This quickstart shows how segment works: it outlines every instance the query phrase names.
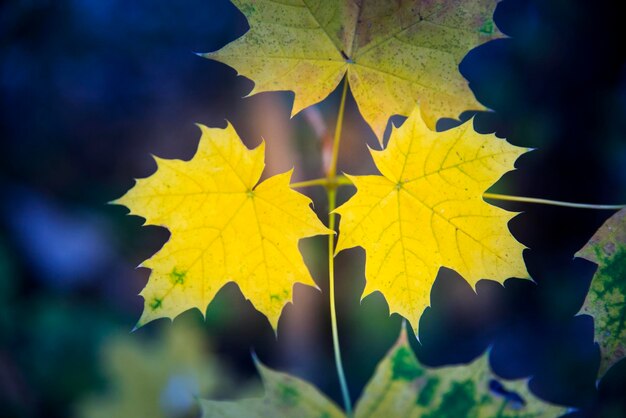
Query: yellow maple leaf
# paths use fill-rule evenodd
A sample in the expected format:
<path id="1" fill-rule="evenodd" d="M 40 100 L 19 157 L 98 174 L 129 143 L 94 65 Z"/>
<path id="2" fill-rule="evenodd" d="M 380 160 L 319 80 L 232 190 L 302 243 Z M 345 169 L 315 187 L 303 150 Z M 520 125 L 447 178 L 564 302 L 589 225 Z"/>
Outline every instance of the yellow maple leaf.
<path id="1" fill-rule="evenodd" d="M 291 171 L 274 176 L 257 185 L 264 168 L 264 143 L 251 151 L 245 147 L 230 123 L 226 129 L 213 129 L 199 125 L 202 133 L 197 153 L 191 161 L 157 159 L 158 171 L 148 178 L 138 180 L 136 185 L 125 195 L 115 202 L 129 208 L 131 213 L 144 217 L 147 224 L 165 226 L 171 233 L 171 238 L 157 254 L 142 264 L 152 270 L 149 282 L 141 293 L 145 300 L 144 311 L 138 326 L 160 317 L 174 317 L 186 310 L 195 307 L 203 311 L 221 287 L 232 281 L 237 283 L 244 296 L 250 300 L 256 309 L 266 315 L 275 330 L 282 309 L 292 298 L 292 287 L 297 282 L 315 286 L 298 248 L 298 241 L 302 238 L 329 233 L 310 208 L 311 199 L 289 188 Z"/>
<path id="2" fill-rule="evenodd" d="M 232 0 L 248 19 L 251 28 L 245 35 L 218 51 L 202 55 L 231 66 L 256 84 L 250 95 L 265 91 L 290 90 L 295 93 L 293 114 L 328 97 L 346 73 L 361 114 L 381 141 L 390 115 L 408 115 L 419 101 L 424 120 L 432 128 L 440 117 L 457 117 L 463 110 L 484 108 L 475 98 L 458 70 L 458 64 L 469 50 L 489 40 L 502 36 L 491 18 L 498 0 L 441 0 L 437 1 L 415 0 L 393 1 L 365 0 L 293 0 L 277 2 L 272 0 Z"/>
<path id="3" fill-rule="evenodd" d="M 473 120 L 445 132 L 431 132 L 421 118 L 419 110 L 415 110 L 401 127 L 393 131 L 387 148 L 382 151 L 371 151 L 376 165 L 383 175 L 348 176 L 357 188 L 357 193 L 347 202 L 335 211 L 341 215 L 340 232 L 336 252 L 359 245 L 366 250 L 366 286 L 362 297 L 379 290 L 388 302 L 391 313 L 397 312 L 409 320 L 417 333 L 419 318 L 428 305 L 431 287 L 441 266 L 457 270 L 473 287 L 479 279 L 493 279 L 501 282 L 510 277 L 528 277 L 522 257 L 523 245 L 516 241 L 508 230 L 507 223 L 515 214 L 486 203 L 482 197 L 483 193 L 507 171 L 512 169 L 515 161 L 526 149 L 513 146 L 493 135 L 480 135 L 473 130 Z"/>

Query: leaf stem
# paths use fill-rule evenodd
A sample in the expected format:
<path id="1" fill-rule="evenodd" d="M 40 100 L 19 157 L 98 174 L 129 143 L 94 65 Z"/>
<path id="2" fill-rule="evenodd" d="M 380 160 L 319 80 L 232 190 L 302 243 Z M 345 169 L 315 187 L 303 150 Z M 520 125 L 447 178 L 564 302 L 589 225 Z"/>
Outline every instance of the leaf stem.
<path id="1" fill-rule="evenodd" d="M 334 181 L 326 177 L 313 179 L 300 182 L 295 182 L 290 184 L 290 187 L 295 188 L 300 188 L 316 186 L 320 186 L 328 188 L 335 188 L 339 186 L 345 186 L 352 185 L 352 183 L 346 176 L 341 175 L 335 176 Z"/>
<path id="2" fill-rule="evenodd" d="M 511 201 L 520 202 L 541 204 L 565 207 L 587 209 L 610 210 L 618 210 L 626 207 L 626 205 L 600 205 L 592 204 L 576 203 L 552 200 L 537 198 L 507 195 L 490 193 L 484 193 L 483 197 L 487 199 L 506 201 Z"/>
<path id="3" fill-rule="evenodd" d="M 328 179 L 326 178 L 317 178 L 319 179 L 315 179 L 299 182 L 295 182 L 290 184 L 291 189 L 292 188 L 299 188 L 315 186 L 320 186 L 327 187 L 328 183 Z"/>
<path id="4" fill-rule="evenodd" d="M 343 122 L 348 83 L 347 76 L 344 79 L 340 104 L 334 136 L 332 154 L 330 166 L 328 170 L 327 176 L 326 176 L 328 180 L 335 180 L 336 176 L 336 171 L 339 153 L 341 134 Z"/>
<path id="5" fill-rule="evenodd" d="M 328 235 L 328 257 L 329 279 L 329 296 L 332 334 L 334 354 L 337 372 L 338 377 L 343 399 L 344 407 L 348 416 L 352 416 L 352 407 L 342 362 L 338 333 L 337 318 L 335 301 L 334 264 L 334 254 L 335 234 Z M 329 229 L 335 231 L 336 221 L 336 215 L 334 212 L 336 205 L 336 196 L 338 181 L 336 174 L 337 165 L 346 98 L 347 97 L 347 76 L 344 80 L 342 93 L 334 137 L 331 161 L 326 178 L 309 181 L 309 185 L 324 185 L 326 188 L 329 206 L 328 225 Z"/>
<path id="6" fill-rule="evenodd" d="M 574 208 L 605 210 L 618 210 L 626 208 L 626 204 L 617 204 L 613 205 L 607 204 L 592 204 L 569 202 L 529 197 L 490 193 L 484 193 L 482 197 L 492 200 L 509 201 L 549 205 L 556 206 Z M 294 188 L 316 186 L 322 186 L 328 188 L 335 188 L 341 186 L 353 185 L 345 175 L 334 176 L 334 180 L 327 178 L 321 178 L 290 184 Z"/>

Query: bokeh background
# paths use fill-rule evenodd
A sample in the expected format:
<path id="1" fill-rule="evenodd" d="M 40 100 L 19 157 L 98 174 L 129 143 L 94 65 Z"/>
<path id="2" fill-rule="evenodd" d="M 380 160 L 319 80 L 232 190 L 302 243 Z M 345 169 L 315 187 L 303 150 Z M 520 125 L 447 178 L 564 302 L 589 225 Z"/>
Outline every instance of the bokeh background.
<path id="1" fill-rule="evenodd" d="M 143 307 L 138 295 L 150 273 L 135 266 L 158 250 L 169 237 L 165 229 L 141 226 L 142 220 L 106 203 L 124 194 L 137 178 L 150 175 L 156 168 L 151 155 L 189 160 L 197 147 L 199 132 L 194 122 L 222 128 L 229 119 L 250 148 L 265 138 L 268 146 L 266 177 L 295 167 L 296 180 L 322 176 L 320 130 L 334 128 L 339 92 L 314 108 L 289 120 L 292 93 L 266 93 L 245 99 L 253 84 L 222 64 L 203 59 L 193 53 L 215 50 L 247 31 L 246 20 L 228 0 L 9 0 L 0 4 L 0 188 L 0 417 L 40 417 L 95 416 L 90 399 L 159 380 L 149 373 L 168 363 L 158 351 L 174 327 L 192 326 L 201 351 L 214 364 L 210 395 L 219 398 L 238 396 L 255 386 L 256 375 L 250 353 L 252 348 L 265 363 L 309 380 L 338 402 L 340 398 L 333 360 L 328 310 L 324 238 L 304 240 L 301 249 L 322 292 L 296 285 L 295 303 L 285 309 L 276 338 L 268 322 L 245 301 L 234 284 L 226 286 L 208 308 L 205 323 L 197 310 L 188 312 L 172 326 L 169 320 L 155 321 L 128 336 Z M 491 191 L 520 195 L 592 203 L 626 203 L 626 32 L 615 2 L 576 0 L 503 0 L 496 9 L 495 22 L 510 38 L 491 42 L 471 51 L 459 67 L 480 101 L 494 111 L 477 113 L 476 128 L 507 138 L 513 144 L 538 149 L 520 158 L 517 171 L 507 174 Z M 527 378 L 534 393 L 543 399 L 577 409 L 571 416 L 625 417 L 626 362 L 618 363 L 596 386 L 599 351 L 593 340 L 593 318 L 577 315 L 596 266 L 573 256 L 612 212 L 568 209 L 515 203 L 497 204 L 522 213 L 510 223 L 511 232 L 526 246 L 525 259 L 535 283 L 514 278 L 501 285 L 483 280 L 475 292 L 454 272 L 443 269 L 432 290 L 432 305 L 420 320 L 421 344 L 411 341 L 420 360 L 432 366 L 470 361 L 490 347 L 493 370 L 503 378 Z M 337 293 L 340 335 L 347 376 L 353 399 L 357 398 L 375 366 L 398 335 L 402 319 L 389 313 L 384 299 L 378 293 L 359 302 L 364 285 L 364 253 L 357 248 L 338 255 Z M 339 168 L 352 175 L 374 172 L 365 144 L 376 147 L 376 141 L 349 98 Z M 163 385 L 153 388 L 164 416 L 195 416 L 187 409 L 190 391 L 207 387 L 164 378 Z M 309 189 L 322 220 L 327 203 L 321 190 Z M 460 122 L 446 119 L 437 126 L 444 130 Z"/>

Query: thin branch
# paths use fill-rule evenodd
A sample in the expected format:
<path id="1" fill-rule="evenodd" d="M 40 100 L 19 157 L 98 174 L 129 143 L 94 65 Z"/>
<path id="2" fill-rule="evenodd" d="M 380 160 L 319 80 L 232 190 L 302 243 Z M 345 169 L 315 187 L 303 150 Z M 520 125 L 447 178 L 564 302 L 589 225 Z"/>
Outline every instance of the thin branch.
<path id="1" fill-rule="evenodd" d="M 539 204 L 575 208 L 589 209 L 606 210 L 618 210 L 626 207 L 626 205 L 603 205 L 595 204 L 577 203 L 560 201 L 537 198 L 488 193 L 484 193 L 483 197 L 487 199 L 519 202 Z"/>
<path id="2" fill-rule="evenodd" d="M 335 237 L 333 233 L 328 236 L 328 257 L 329 279 L 329 296 L 333 347 L 336 367 L 345 409 L 348 416 L 352 417 L 352 408 L 351 401 L 343 367 L 339 342 L 335 298 L 334 252 L 334 243 Z M 331 161 L 324 184 L 326 188 L 329 206 L 328 228 L 334 231 L 336 222 L 336 214 L 333 212 L 336 205 L 336 191 L 337 180 L 336 171 L 345 105 L 348 81 L 346 76 L 344 82 L 333 143 Z M 313 181 L 317 184 L 319 180 Z"/>

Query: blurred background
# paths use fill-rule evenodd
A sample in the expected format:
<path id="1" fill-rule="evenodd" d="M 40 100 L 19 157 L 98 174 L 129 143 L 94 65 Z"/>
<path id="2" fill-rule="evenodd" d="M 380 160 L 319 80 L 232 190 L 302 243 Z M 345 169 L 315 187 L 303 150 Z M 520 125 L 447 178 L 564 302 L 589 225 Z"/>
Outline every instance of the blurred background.
<path id="1" fill-rule="evenodd" d="M 194 52 L 214 51 L 247 31 L 247 21 L 228 0 L 8 0 L 0 4 L 0 188 L 0 417 L 196 416 L 189 393 L 229 399 L 259 389 L 250 352 L 252 348 L 263 362 L 311 381 L 334 400 L 341 399 L 332 358 L 324 238 L 307 239 L 300 244 L 320 291 L 296 285 L 294 304 L 285 308 L 276 338 L 266 319 L 244 300 L 236 286 L 227 284 L 208 308 L 206 323 L 196 309 L 174 321 L 158 320 L 129 335 L 142 310 L 142 299 L 137 295 L 148 280 L 149 270 L 135 267 L 159 249 L 168 238 L 166 229 L 141 226 L 142 220 L 107 202 L 123 195 L 133 184 L 133 178 L 147 177 L 156 169 L 151 153 L 164 158 L 191 159 L 200 134 L 194 123 L 223 128 L 229 119 L 249 148 L 268 141 L 266 177 L 295 167 L 295 181 L 322 176 L 320 131 L 334 128 L 339 93 L 290 120 L 292 93 L 265 93 L 245 99 L 253 84 L 224 65 L 195 56 Z M 494 112 L 478 112 L 475 121 L 479 132 L 494 132 L 514 144 L 538 149 L 520 158 L 517 171 L 508 174 L 490 191 L 560 200 L 613 204 L 626 202 L 626 30 L 612 2 L 576 0 L 503 0 L 496 9 L 495 22 L 510 38 L 490 42 L 470 52 L 459 67 L 480 101 Z M 573 256 L 612 212 L 568 209 L 515 203 L 497 203 L 504 208 L 523 212 L 510 223 L 511 232 L 529 248 L 524 255 L 534 283 L 513 278 L 504 284 L 480 281 L 476 293 L 454 272 L 442 269 L 432 290 L 432 304 L 420 322 L 421 345 L 411 339 L 419 360 L 430 366 L 468 362 L 490 347 L 493 370 L 504 379 L 526 378 L 537 397 L 576 409 L 570 416 L 625 417 L 626 362 L 619 363 L 596 385 L 599 351 L 593 340 L 593 318 L 578 315 L 596 265 Z M 337 278 L 339 328 L 345 366 L 352 397 L 356 400 L 376 365 L 398 335 L 402 319 L 389 313 L 384 299 L 377 293 L 359 302 L 364 285 L 364 251 L 356 249 L 339 254 Z M 352 175 L 375 172 L 365 144 L 376 147 L 376 140 L 349 97 L 339 169 Z M 327 204 L 322 190 L 307 189 L 322 220 Z M 176 329 L 190 333 L 188 347 L 181 347 Z M 441 120 L 438 129 L 452 128 L 459 120 Z M 476 113 L 467 112 L 459 117 L 464 121 Z M 170 359 L 187 359 L 170 367 Z M 188 371 L 209 371 L 189 377 Z"/>

